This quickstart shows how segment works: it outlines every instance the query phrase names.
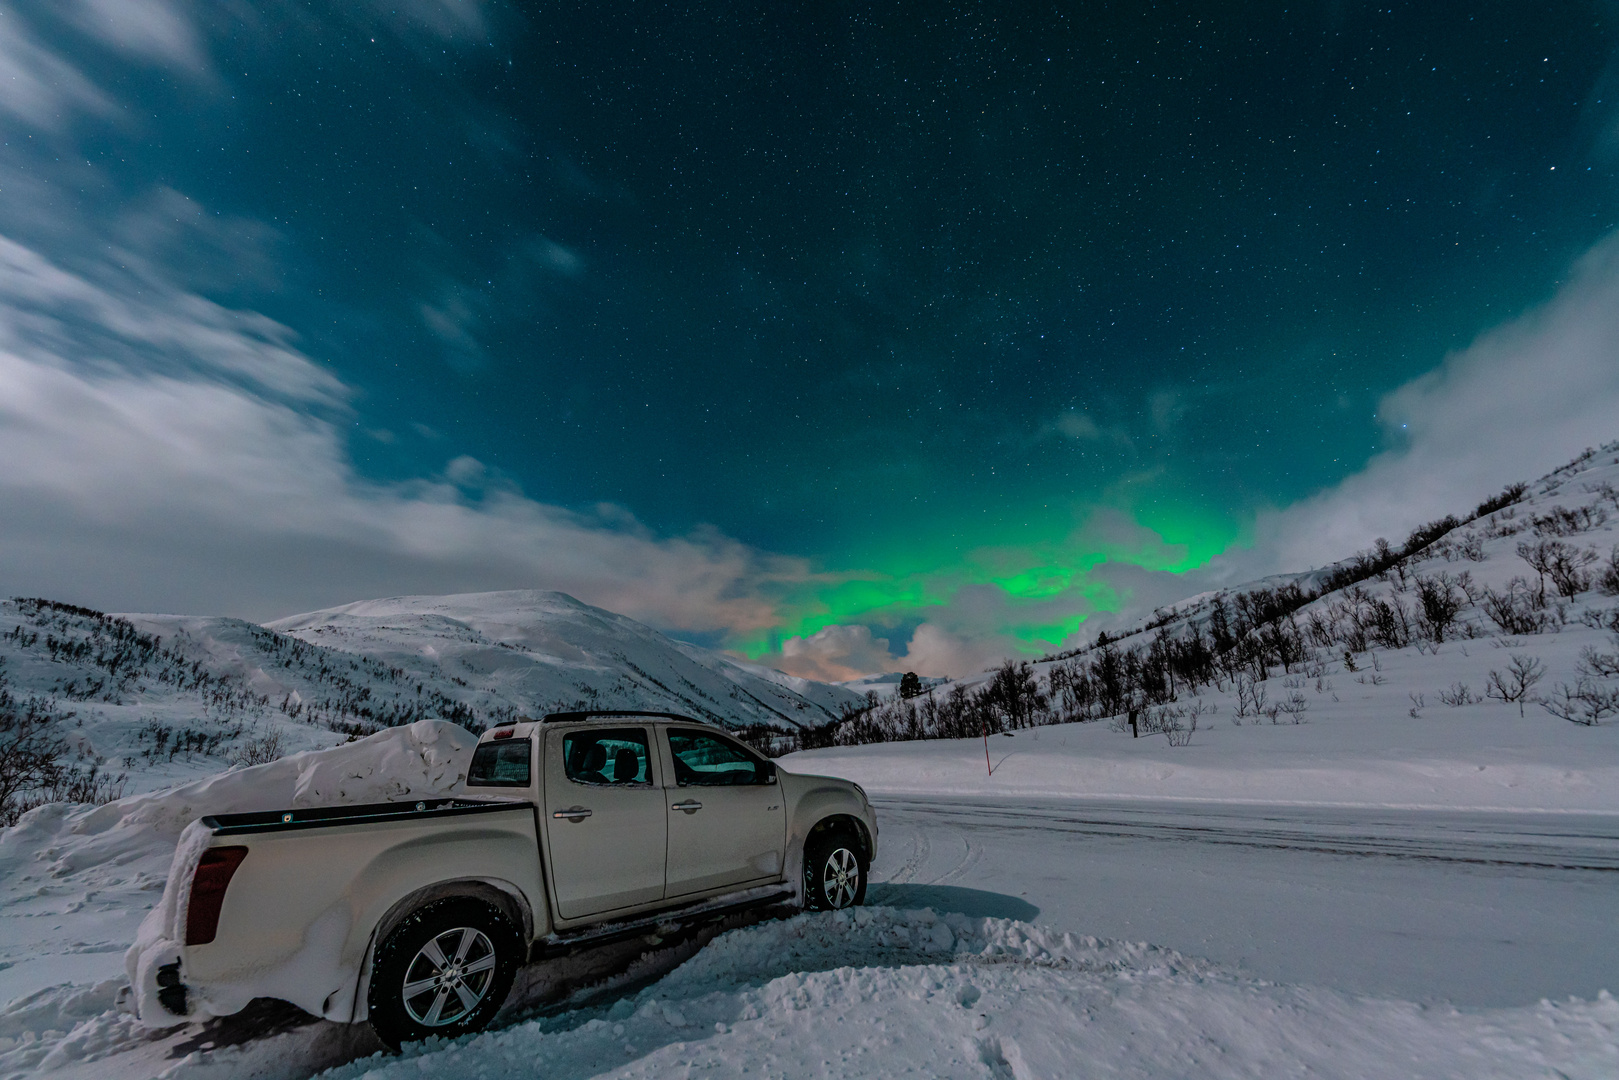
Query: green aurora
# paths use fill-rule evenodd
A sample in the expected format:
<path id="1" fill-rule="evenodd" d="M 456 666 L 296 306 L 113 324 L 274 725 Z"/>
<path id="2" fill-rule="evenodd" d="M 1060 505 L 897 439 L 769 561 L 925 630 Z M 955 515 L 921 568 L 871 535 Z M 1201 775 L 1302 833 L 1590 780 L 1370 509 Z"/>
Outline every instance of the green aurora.
<path id="1" fill-rule="evenodd" d="M 964 557 L 925 549 L 881 562 L 880 569 L 828 575 L 788 595 L 781 605 L 781 623 L 772 630 L 731 642 L 731 646 L 754 660 L 779 651 L 785 639 L 810 636 L 829 626 L 856 624 L 890 628 L 925 619 L 950 605 L 965 588 L 986 587 L 996 591 L 1008 618 L 994 630 L 1026 654 L 1038 654 L 1060 647 L 1078 632 L 1091 614 L 1118 611 L 1127 599 L 1098 577 L 1097 570 L 1109 562 L 1178 575 L 1205 566 L 1214 557 L 1245 541 L 1248 524 L 1194 503 L 1156 504 L 1133 511 L 1134 542 L 1100 542 L 1088 538 L 1084 524 L 1066 534 L 1029 544 L 1022 529 L 1015 540 L 997 543 L 1003 537 L 984 537 L 969 546 Z"/>

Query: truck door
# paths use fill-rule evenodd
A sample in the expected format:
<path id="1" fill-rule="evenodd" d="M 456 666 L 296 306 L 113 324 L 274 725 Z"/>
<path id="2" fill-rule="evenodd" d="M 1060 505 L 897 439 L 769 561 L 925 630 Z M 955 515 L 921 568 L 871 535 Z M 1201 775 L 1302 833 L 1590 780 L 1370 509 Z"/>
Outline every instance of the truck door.
<path id="1" fill-rule="evenodd" d="M 773 765 L 722 735 L 699 729 L 672 727 L 664 729 L 672 776 L 666 776 L 664 791 L 668 804 L 667 898 L 732 886 L 739 887 L 780 879 L 786 830 L 783 801 Z"/>
<path id="2" fill-rule="evenodd" d="M 650 728 L 579 725 L 546 731 L 544 819 L 551 858 L 551 878 L 561 918 L 582 918 L 659 900 L 664 896 L 667 824 L 664 793 L 652 763 Z"/>

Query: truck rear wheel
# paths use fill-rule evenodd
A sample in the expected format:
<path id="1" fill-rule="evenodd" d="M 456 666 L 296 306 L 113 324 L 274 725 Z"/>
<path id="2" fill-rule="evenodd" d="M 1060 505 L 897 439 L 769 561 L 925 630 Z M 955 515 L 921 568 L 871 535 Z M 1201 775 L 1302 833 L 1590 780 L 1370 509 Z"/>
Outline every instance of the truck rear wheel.
<path id="1" fill-rule="evenodd" d="M 409 915 L 390 932 L 376 953 L 368 995 L 370 1024 L 384 1043 L 393 1048 L 432 1036 L 452 1038 L 483 1029 L 503 1003 L 522 958 L 522 936 L 499 909 L 482 899 L 454 897 L 428 903 Z"/>
<path id="2" fill-rule="evenodd" d="M 865 899 L 868 866 L 861 845 L 845 830 L 831 828 L 812 834 L 805 846 L 805 872 L 804 891 L 805 907 L 810 910 L 836 910 L 861 904 Z"/>

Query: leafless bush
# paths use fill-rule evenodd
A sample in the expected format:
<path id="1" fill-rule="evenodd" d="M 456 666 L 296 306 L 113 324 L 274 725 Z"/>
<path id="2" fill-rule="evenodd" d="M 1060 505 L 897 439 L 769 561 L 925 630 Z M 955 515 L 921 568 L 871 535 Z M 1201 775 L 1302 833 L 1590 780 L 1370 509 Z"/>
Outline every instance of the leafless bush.
<path id="1" fill-rule="evenodd" d="M 267 763 L 277 760 L 285 754 L 284 738 L 280 732 L 273 732 L 247 742 L 227 756 L 227 763 L 234 767 L 248 767 Z"/>
<path id="2" fill-rule="evenodd" d="M 1480 703 L 1484 700 L 1473 694 L 1467 684 L 1458 681 L 1451 685 L 1448 689 L 1439 691 L 1439 698 L 1443 704 L 1452 707 L 1457 707 Z"/>
<path id="3" fill-rule="evenodd" d="M 1546 578 L 1550 578 L 1559 595 L 1570 599 L 1591 587 L 1591 575 L 1585 570 L 1599 559 L 1597 553 L 1557 540 L 1542 539 L 1531 543 L 1525 542 L 1518 545 L 1517 552 L 1540 575 L 1542 592 Z"/>
<path id="4" fill-rule="evenodd" d="M 1519 703 L 1521 717 L 1524 713 L 1524 703 L 1530 690 L 1544 677 L 1545 670 L 1539 659 L 1521 654 L 1513 654 L 1507 671 L 1492 670 L 1487 679 L 1485 693 L 1487 697 L 1500 701 L 1504 704 Z"/>
<path id="5" fill-rule="evenodd" d="M 1537 516 L 1532 520 L 1532 528 L 1537 536 L 1570 536 L 1602 527 L 1609 520 L 1606 510 L 1599 505 L 1587 505 L 1570 510 L 1560 506 L 1554 506 L 1546 514 Z"/>
<path id="6" fill-rule="evenodd" d="M 1264 683 L 1244 673 L 1238 675 L 1235 682 L 1235 687 L 1237 698 L 1237 717 L 1251 716 L 1257 719 L 1267 708 L 1267 691 Z"/>
<path id="7" fill-rule="evenodd" d="M 1592 679 L 1581 677 L 1573 688 L 1563 683 L 1548 697 L 1537 699 L 1538 703 L 1554 716 L 1586 726 L 1596 726 L 1602 719 L 1619 713 L 1619 690 L 1602 687 Z"/>
<path id="8" fill-rule="evenodd" d="M 1420 710 L 1426 707 L 1425 699 L 1425 695 L 1413 692 L 1407 695 L 1412 703 L 1411 707 L 1408 711 L 1408 715 L 1413 718 L 1420 718 Z"/>
<path id="9" fill-rule="evenodd" d="M 1179 708 L 1175 709 L 1163 708 L 1155 721 L 1156 732 L 1164 734 L 1169 744 L 1178 747 L 1188 745 L 1197 729 L 1200 717 L 1205 710 L 1200 706 L 1190 709 Z"/>
<path id="10" fill-rule="evenodd" d="M 1619 652 L 1609 653 L 1600 652 L 1593 646 L 1588 646 L 1581 652 L 1577 669 L 1584 675 L 1591 677 L 1611 678 L 1619 677 Z"/>
<path id="11" fill-rule="evenodd" d="M 1606 563 L 1596 573 L 1596 587 L 1606 596 L 1619 596 L 1619 545 L 1615 545 L 1612 549 Z"/>
<path id="12" fill-rule="evenodd" d="M 56 771 L 47 782 L 26 793 L 14 802 L 17 816 L 37 807 L 54 803 L 68 803 L 101 805 L 122 798 L 127 774 L 109 775 L 102 772 L 99 763 L 87 766 L 67 765 Z"/>
<path id="13" fill-rule="evenodd" d="M 1619 489 L 1609 482 L 1604 481 L 1595 485 L 1585 485 L 1588 492 L 1600 495 L 1607 500 L 1614 506 L 1615 510 L 1619 510 Z"/>
<path id="14" fill-rule="evenodd" d="M 1481 605 L 1487 617 L 1505 633 L 1515 635 L 1540 633 L 1548 627 L 1552 618 L 1545 610 L 1544 589 L 1537 589 L 1522 577 L 1514 576 L 1506 585 L 1504 591 L 1486 590 Z"/>
<path id="15" fill-rule="evenodd" d="M 0 826 L 12 826 L 22 814 L 35 807 L 54 802 L 106 802 L 120 797 L 125 776 L 109 777 L 101 773 L 99 762 L 87 765 L 75 762 L 67 740 L 61 734 L 61 723 L 72 714 L 63 715 L 50 700 L 32 696 L 20 700 L 11 692 L 6 674 L 0 666 Z"/>
<path id="16" fill-rule="evenodd" d="M 1305 715 L 1308 711 L 1309 704 L 1304 694 L 1298 690 L 1293 690 L 1285 701 L 1278 702 L 1270 714 L 1273 723 L 1281 723 L 1279 716 L 1285 714 L 1293 724 L 1300 724 L 1304 722 Z"/>

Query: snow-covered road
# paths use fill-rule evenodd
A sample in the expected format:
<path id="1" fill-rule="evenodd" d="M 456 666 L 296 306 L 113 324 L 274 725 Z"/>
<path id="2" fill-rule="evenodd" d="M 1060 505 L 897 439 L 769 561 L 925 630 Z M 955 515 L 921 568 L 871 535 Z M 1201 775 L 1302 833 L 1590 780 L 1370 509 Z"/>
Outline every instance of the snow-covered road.
<path id="1" fill-rule="evenodd" d="M 1130 800 L 936 799 L 877 797 L 882 833 L 870 903 L 1017 919 L 1107 938 L 1145 941 L 1220 962 L 1261 978 L 1413 1000 L 1442 1000 L 1471 1006 L 1507 1006 L 1619 988 L 1619 815 L 1430 811 Z"/>

